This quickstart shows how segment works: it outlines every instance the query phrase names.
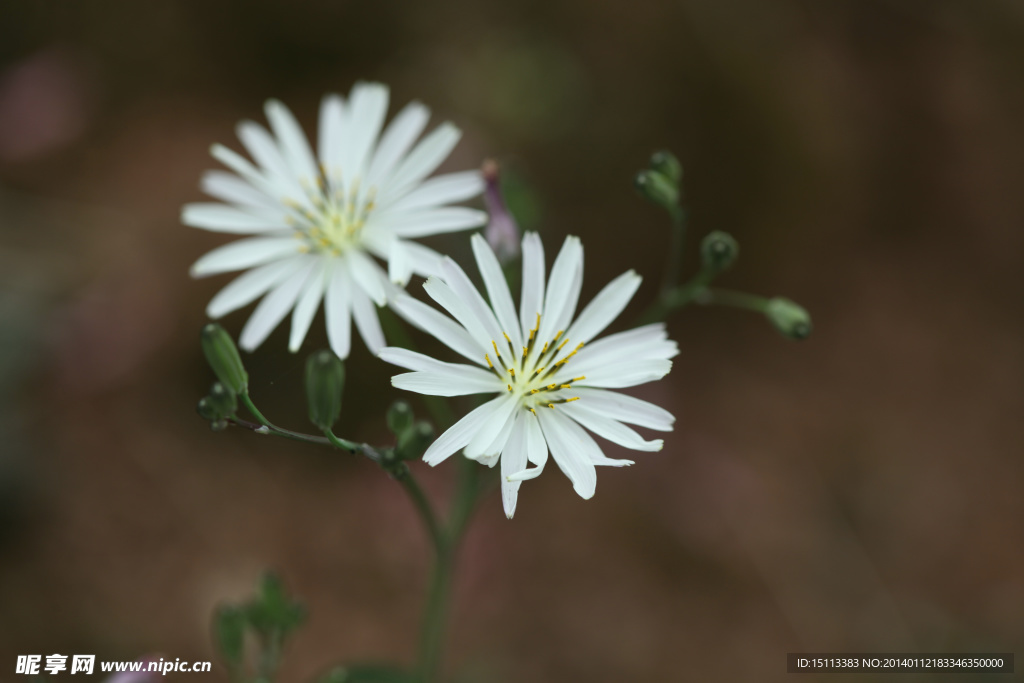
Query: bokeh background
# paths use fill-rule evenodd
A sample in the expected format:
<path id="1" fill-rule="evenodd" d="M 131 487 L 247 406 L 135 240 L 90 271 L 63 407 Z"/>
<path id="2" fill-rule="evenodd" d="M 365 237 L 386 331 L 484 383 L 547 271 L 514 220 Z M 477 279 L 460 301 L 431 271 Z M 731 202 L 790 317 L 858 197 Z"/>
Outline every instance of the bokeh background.
<path id="1" fill-rule="evenodd" d="M 401 490 L 371 465 L 326 451 L 234 431 L 213 434 L 192 409 L 212 379 L 197 344 L 205 303 L 227 279 L 190 281 L 186 268 L 222 238 L 178 224 L 180 205 L 201 199 L 197 184 L 215 140 L 239 149 L 233 130 L 271 95 L 285 100 L 312 132 L 321 95 L 369 78 L 392 85 L 392 109 L 419 98 L 466 132 L 446 169 L 467 168 L 496 157 L 516 182 L 518 216 L 553 248 L 569 233 L 581 235 L 588 253 L 584 298 L 630 266 L 646 276 L 634 313 L 653 298 L 668 241 L 664 216 L 635 196 L 630 180 L 652 151 L 668 146 L 684 161 L 692 237 L 722 228 L 740 240 L 741 260 L 720 284 L 795 299 L 813 311 L 816 332 L 803 344 L 784 340 L 757 316 L 726 309 L 685 309 L 669 322 L 682 350 L 669 379 L 634 392 L 671 409 L 679 419 L 663 453 L 641 455 L 628 471 L 602 471 L 596 498 L 582 502 L 556 469 L 524 487 L 515 521 L 505 520 L 497 494 L 486 499 L 464 546 L 448 661 L 450 673 L 468 681 L 782 681 L 787 651 L 1012 651 L 1024 643 L 1024 318 L 1024 5 L 1014 0 L 776 0 L 434 2 L 3 0 L 0 17 L 0 679 L 11 680 L 16 654 L 85 652 L 110 660 L 148 655 L 212 660 L 208 619 L 215 604 L 248 596 L 264 568 L 275 568 L 311 614 L 289 649 L 281 680 L 303 681 L 343 660 L 412 659 L 430 549 Z M 304 355 L 287 355 L 282 328 L 248 361 L 256 400 L 280 423 L 305 428 L 300 385 Z M 394 397 L 387 368 L 355 345 L 342 431 L 370 442 L 386 439 L 382 409 Z M 453 466 L 422 473 L 438 500 L 449 494 Z M 465 259 L 465 235 L 432 242 Z M 236 334 L 246 318 L 240 312 L 224 322 Z M 324 344 L 322 320 L 305 348 Z"/>

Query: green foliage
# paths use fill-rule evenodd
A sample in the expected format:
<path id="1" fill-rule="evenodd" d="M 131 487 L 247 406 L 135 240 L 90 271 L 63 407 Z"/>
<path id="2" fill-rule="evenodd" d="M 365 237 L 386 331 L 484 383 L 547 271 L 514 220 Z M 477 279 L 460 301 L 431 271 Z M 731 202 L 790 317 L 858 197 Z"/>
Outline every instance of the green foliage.
<path id="1" fill-rule="evenodd" d="M 219 606 L 213 615 L 213 638 L 216 652 L 220 656 L 234 681 L 251 680 L 247 677 L 246 662 L 256 662 L 251 681 L 271 681 L 277 668 L 282 647 L 287 639 L 305 620 L 306 612 L 304 607 L 287 596 L 280 580 L 276 575 L 268 573 L 263 577 L 256 597 L 240 605 L 227 604 Z M 257 650 L 251 653 L 246 652 L 247 633 L 255 637 L 249 642 L 255 643 Z"/>

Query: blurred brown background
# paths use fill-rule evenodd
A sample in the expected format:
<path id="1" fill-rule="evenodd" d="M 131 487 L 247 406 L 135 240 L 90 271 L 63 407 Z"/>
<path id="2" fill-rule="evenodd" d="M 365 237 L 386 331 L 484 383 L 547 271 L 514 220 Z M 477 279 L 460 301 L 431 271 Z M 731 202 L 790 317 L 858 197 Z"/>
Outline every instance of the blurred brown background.
<path id="1" fill-rule="evenodd" d="M 392 111 L 415 97 L 466 132 L 446 169 L 473 167 L 489 155 L 503 161 L 527 189 L 520 218 L 543 232 L 550 253 L 568 232 L 582 236 L 588 255 L 584 299 L 629 266 L 647 276 L 638 302 L 653 297 L 667 241 L 663 215 L 636 197 L 630 179 L 654 149 L 669 147 L 683 159 L 693 238 L 723 228 L 742 243 L 741 260 L 720 284 L 794 298 L 812 311 L 817 329 L 807 343 L 788 342 L 755 316 L 726 309 L 686 309 L 670 322 L 682 351 L 668 380 L 635 392 L 670 408 L 679 418 L 662 454 L 640 454 L 630 470 L 602 471 L 596 498 L 582 502 L 557 470 L 523 486 L 517 517 L 506 521 L 496 494 L 485 500 L 463 552 L 448 668 L 472 681 L 782 681 L 787 651 L 1012 651 L 1024 642 L 1024 422 L 1024 286 L 1024 5 L 1014 0 L 722 1 L 430 3 L 4 0 L 0 13 L 0 680 L 12 679 L 15 654 L 80 652 L 129 659 L 150 654 L 210 660 L 208 616 L 217 601 L 247 596 L 263 568 L 276 568 L 312 614 L 289 650 L 282 679 L 299 682 L 340 661 L 412 657 L 429 551 L 401 489 L 370 465 L 321 450 L 236 432 L 213 434 L 192 410 L 211 380 L 197 343 L 205 303 L 227 279 L 191 281 L 186 267 L 221 238 L 178 224 L 180 205 L 201 199 L 196 184 L 215 140 L 239 148 L 232 129 L 272 95 L 287 101 L 311 133 L 321 95 L 370 78 L 392 85 Z M 300 387 L 303 355 L 287 355 L 283 327 L 250 359 L 256 399 L 277 422 L 305 429 Z M 343 431 L 356 438 L 381 441 L 390 370 L 355 345 Z M 453 467 L 423 473 L 436 497 L 447 495 Z M 465 235 L 433 242 L 465 259 Z M 325 343 L 321 321 L 304 349 Z M 246 315 L 234 314 L 224 324 L 237 334 Z"/>

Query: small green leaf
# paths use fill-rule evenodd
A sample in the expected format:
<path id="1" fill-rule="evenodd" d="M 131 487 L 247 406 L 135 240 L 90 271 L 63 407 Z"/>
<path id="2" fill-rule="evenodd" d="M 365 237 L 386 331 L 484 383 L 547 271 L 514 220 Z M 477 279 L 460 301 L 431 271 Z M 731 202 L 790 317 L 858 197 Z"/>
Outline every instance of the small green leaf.
<path id="1" fill-rule="evenodd" d="M 247 622 L 246 617 L 242 610 L 232 605 L 225 605 L 220 607 L 215 611 L 213 624 L 216 649 L 231 670 L 234 670 L 241 666 L 244 648 L 244 635 Z"/>

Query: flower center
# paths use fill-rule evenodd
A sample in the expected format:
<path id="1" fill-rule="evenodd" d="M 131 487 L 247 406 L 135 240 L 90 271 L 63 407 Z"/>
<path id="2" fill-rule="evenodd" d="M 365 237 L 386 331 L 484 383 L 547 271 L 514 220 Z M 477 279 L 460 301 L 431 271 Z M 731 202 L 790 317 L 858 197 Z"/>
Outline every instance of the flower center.
<path id="1" fill-rule="evenodd" d="M 362 193 L 358 176 L 346 187 L 340 172 L 330 173 L 321 166 L 321 173 L 317 175 L 314 182 L 304 179 L 300 181 L 308 202 L 302 203 L 286 197 L 282 202 L 289 211 L 287 222 L 296 230 L 295 237 L 303 242 L 303 250 L 337 256 L 350 247 L 359 244 L 362 229 L 375 204 L 376 188 L 372 187 Z"/>
<path id="2" fill-rule="evenodd" d="M 555 405 L 579 400 L 579 396 L 567 397 L 563 391 L 571 389 L 574 382 L 585 380 L 586 376 L 580 376 L 558 383 L 553 382 L 553 376 L 584 346 L 582 342 L 566 353 L 570 341 L 561 330 L 541 346 L 537 338 L 541 317 L 538 312 L 535 327 L 530 330 L 527 345 L 517 352 L 508 334 L 504 332 L 505 344 L 501 347 L 492 339 L 495 361 L 491 359 L 490 354 L 484 355 L 490 369 L 506 384 L 507 390 L 520 398 L 521 405 L 532 412 L 539 406 L 554 409 Z M 508 355 L 502 356 L 501 349 L 507 347 Z"/>

